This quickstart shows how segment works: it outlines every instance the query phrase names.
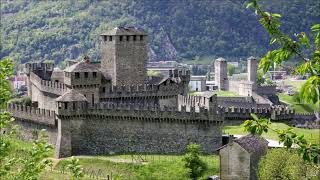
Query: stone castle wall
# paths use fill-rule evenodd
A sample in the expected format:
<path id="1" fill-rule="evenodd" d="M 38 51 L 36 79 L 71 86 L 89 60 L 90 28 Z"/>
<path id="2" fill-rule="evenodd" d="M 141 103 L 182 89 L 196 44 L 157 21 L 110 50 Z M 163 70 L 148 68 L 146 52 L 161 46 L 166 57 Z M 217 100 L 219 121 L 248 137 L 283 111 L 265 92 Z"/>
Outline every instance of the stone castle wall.
<path id="1" fill-rule="evenodd" d="M 148 116 L 144 118 L 126 117 L 109 117 L 89 116 L 91 117 L 83 120 L 71 120 L 71 134 L 72 154 L 78 155 L 93 154 L 124 153 L 132 152 L 163 153 L 184 153 L 188 143 L 196 143 L 201 145 L 202 149 L 205 153 L 211 153 L 221 145 L 221 126 L 214 123 L 179 121 L 171 119 L 156 119 L 151 116 Z"/>
<path id="2" fill-rule="evenodd" d="M 276 94 L 276 85 L 259 85 L 257 88 L 257 94 L 264 95 L 272 95 Z"/>

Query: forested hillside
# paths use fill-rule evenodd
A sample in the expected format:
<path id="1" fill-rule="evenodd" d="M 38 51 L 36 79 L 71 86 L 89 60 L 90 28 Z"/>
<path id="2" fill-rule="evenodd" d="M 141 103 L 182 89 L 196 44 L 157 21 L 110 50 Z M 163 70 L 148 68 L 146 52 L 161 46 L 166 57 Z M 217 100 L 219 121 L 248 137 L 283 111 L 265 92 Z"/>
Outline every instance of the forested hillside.
<path id="1" fill-rule="evenodd" d="M 8 2 L 1 0 L 1 47 L 0 58 L 11 56 L 15 61 L 23 63 L 29 61 L 51 60 L 59 62 L 65 59 L 76 59 L 83 54 L 88 54 L 92 59 L 99 60 L 99 34 L 116 26 L 136 26 L 141 27 L 148 31 L 150 42 L 150 54 L 154 60 L 168 60 L 182 58 L 192 59 L 196 56 L 220 56 L 234 58 L 245 58 L 251 55 L 260 56 L 269 48 L 267 35 L 259 24 L 255 15 L 249 10 L 245 9 L 244 0 L 138 0 L 80 1 L 76 0 L 51 2 L 47 1 L 34 2 L 16 1 Z M 284 30 L 290 34 L 303 31 L 309 31 L 310 25 L 320 21 L 320 0 L 266 0 L 264 7 L 278 13 L 283 14 Z"/>

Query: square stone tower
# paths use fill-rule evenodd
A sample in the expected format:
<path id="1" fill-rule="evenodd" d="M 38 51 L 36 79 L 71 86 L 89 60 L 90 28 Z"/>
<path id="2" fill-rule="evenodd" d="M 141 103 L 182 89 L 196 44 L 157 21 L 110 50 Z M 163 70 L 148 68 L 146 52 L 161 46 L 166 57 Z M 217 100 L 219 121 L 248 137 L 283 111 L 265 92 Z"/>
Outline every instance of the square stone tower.
<path id="1" fill-rule="evenodd" d="M 101 35 L 102 40 L 101 45 L 101 51 L 102 56 L 101 67 L 101 71 L 106 78 L 110 78 L 112 80 L 112 84 L 117 86 L 126 85 L 133 85 L 144 84 L 146 77 L 146 64 L 148 59 L 147 48 L 147 35 L 144 31 L 134 27 L 117 27 L 112 30 L 102 34 Z"/>
<path id="2" fill-rule="evenodd" d="M 216 59 L 214 64 L 215 70 L 215 78 L 216 86 L 217 84 L 219 90 L 228 90 L 228 84 L 227 67 L 227 61 L 223 58 L 219 58 L 217 59 Z"/>
<path id="3" fill-rule="evenodd" d="M 257 88 L 257 59 L 254 57 L 252 56 L 247 59 L 247 75 L 248 81 L 253 83 L 252 86 L 253 89 L 251 90 L 255 91 Z"/>

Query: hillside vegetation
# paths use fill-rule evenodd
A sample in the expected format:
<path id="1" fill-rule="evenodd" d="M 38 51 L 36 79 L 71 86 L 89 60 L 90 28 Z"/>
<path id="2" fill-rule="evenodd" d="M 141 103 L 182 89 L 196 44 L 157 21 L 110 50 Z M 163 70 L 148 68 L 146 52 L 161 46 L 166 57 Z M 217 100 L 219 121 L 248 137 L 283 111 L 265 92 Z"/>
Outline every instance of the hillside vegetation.
<path id="1" fill-rule="evenodd" d="M 99 34 L 116 26 L 136 26 L 144 28 L 149 34 L 150 46 L 149 52 L 153 60 L 167 60 L 183 58 L 192 59 L 196 56 L 203 56 L 216 57 L 221 56 L 231 58 L 245 58 L 251 55 L 258 56 L 264 54 L 268 48 L 268 36 L 259 24 L 256 17 L 244 7 L 244 0 L 233 1 L 229 0 L 203 0 L 199 1 L 189 0 L 158 0 L 154 1 L 146 0 L 120 0 L 98 1 L 94 0 L 86 1 L 72 0 L 68 1 L 41 1 L 37 2 L 17 1 L 1 1 L 1 44 L 0 59 L 7 56 L 11 57 L 17 62 L 52 60 L 57 63 L 65 59 L 76 59 L 83 54 L 88 54 L 93 60 L 99 60 Z M 284 30 L 291 35 L 296 32 L 309 31 L 309 26 L 320 21 L 320 5 L 319 0 L 294 0 L 286 1 L 270 0 L 265 2 L 268 9 L 283 14 Z"/>

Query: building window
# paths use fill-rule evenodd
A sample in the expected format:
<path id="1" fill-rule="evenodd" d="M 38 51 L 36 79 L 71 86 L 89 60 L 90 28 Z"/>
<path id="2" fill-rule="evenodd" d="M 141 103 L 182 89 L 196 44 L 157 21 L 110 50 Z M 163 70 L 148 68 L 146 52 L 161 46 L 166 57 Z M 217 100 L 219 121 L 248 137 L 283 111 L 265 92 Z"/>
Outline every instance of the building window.
<path id="1" fill-rule="evenodd" d="M 133 36 L 133 41 L 136 41 L 136 35 Z"/>
<path id="2" fill-rule="evenodd" d="M 84 72 L 85 79 L 86 78 L 88 78 L 88 72 Z"/>
<path id="3" fill-rule="evenodd" d="M 104 36 L 104 41 L 107 41 L 107 36 Z"/>
<path id="4" fill-rule="evenodd" d="M 97 72 L 93 72 L 93 78 L 96 78 L 97 76 Z"/>
<path id="5" fill-rule="evenodd" d="M 109 36 L 109 41 L 112 41 L 112 36 Z"/>
<path id="6" fill-rule="evenodd" d="M 94 94 L 92 94 L 92 106 L 94 106 Z"/>
<path id="7" fill-rule="evenodd" d="M 64 109 L 68 109 L 67 106 L 68 108 L 68 103 L 66 102 L 64 102 Z"/>
<path id="8" fill-rule="evenodd" d="M 143 35 L 140 35 L 140 41 L 143 41 Z"/>
<path id="9" fill-rule="evenodd" d="M 106 90 L 105 87 L 103 87 L 102 91 L 104 94 Z"/>
<path id="10" fill-rule="evenodd" d="M 130 40 L 130 36 L 126 36 L 126 40 L 129 41 Z"/>
<path id="11" fill-rule="evenodd" d="M 123 40 L 123 36 L 120 36 L 119 39 L 121 42 Z"/>
<path id="12" fill-rule="evenodd" d="M 75 110 L 76 109 L 75 102 L 73 102 L 73 110 Z"/>
<path id="13" fill-rule="evenodd" d="M 80 73 L 78 72 L 75 73 L 75 78 L 78 79 L 80 78 Z"/>

